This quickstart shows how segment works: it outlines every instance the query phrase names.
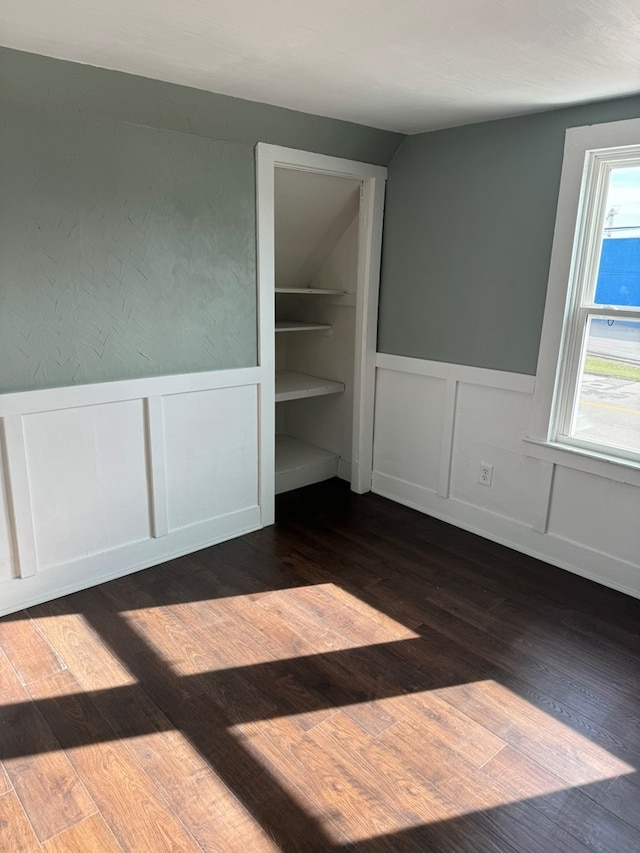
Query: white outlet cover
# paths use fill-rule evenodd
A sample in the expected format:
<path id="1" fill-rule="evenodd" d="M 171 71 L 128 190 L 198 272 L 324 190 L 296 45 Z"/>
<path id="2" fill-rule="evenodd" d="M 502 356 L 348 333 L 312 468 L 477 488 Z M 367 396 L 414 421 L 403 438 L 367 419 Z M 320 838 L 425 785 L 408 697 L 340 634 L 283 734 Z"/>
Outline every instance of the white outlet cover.
<path id="1" fill-rule="evenodd" d="M 490 487 L 492 482 L 493 469 L 493 465 L 487 463 L 481 462 L 480 465 L 478 479 L 479 484 Z"/>

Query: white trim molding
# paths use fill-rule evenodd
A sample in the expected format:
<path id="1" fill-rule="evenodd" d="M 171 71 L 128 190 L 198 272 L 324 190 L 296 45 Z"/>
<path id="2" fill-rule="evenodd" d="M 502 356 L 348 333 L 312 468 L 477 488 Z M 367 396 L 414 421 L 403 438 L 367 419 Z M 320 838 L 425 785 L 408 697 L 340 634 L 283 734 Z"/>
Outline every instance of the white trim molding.
<path id="1" fill-rule="evenodd" d="M 384 353 L 378 353 L 376 359 L 376 366 L 383 369 L 479 385 L 527 393 L 533 393 L 535 385 L 535 377 L 528 375 L 497 370 L 450 363 L 426 360 L 416 358 Z"/>
<path id="2" fill-rule="evenodd" d="M 567 129 L 566 135 L 543 324 L 531 421 L 527 433 L 528 444 L 525 452 L 533 458 L 546 459 L 571 468 L 608 477 L 613 480 L 640 484 L 640 463 L 631 454 L 607 455 L 604 445 L 588 444 L 569 434 L 568 421 L 577 377 L 575 373 L 586 315 L 600 313 L 592 307 L 586 309 L 586 285 L 591 284 L 596 254 L 595 241 L 599 226 L 597 214 L 604 217 L 604 206 L 602 169 L 595 169 L 596 160 L 609 163 L 625 157 L 624 147 L 634 146 L 636 161 L 640 144 L 640 119 L 628 120 Z M 602 306 L 602 312 L 617 316 L 638 315 L 634 312 Z"/>
<path id="3" fill-rule="evenodd" d="M 340 177 L 351 177 L 361 180 L 386 180 L 387 174 L 386 167 L 366 163 L 297 149 L 260 142 L 256 145 L 257 158 L 274 166 L 313 172 L 319 172 Z"/>
<path id="4" fill-rule="evenodd" d="M 13 539 L 16 551 L 14 573 L 19 579 L 35 575 L 37 571 L 37 559 L 31 505 L 29 476 L 27 464 L 23 424 L 21 414 L 4 418 L 4 431 L 6 466 L 6 488 L 9 510 L 9 516 L 13 529 Z"/>
<path id="5" fill-rule="evenodd" d="M 168 530 L 167 491 L 165 469 L 164 444 L 165 446 L 162 401 L 162 396 L 153 396 L 145 398 L 145 409 L 148 445 L 147 443 L 148 471 L 151 493 L 152 534 L 156 538 L 167 536 Z"/>
<path id="6" fill-rule="evenodd" d="M 553 442 L 536 440 L 525 436 L 525 454 L 530 457 L 548 462 L 556 465 L 586 472 L 617 482 L 624 483 L 640 487 L 640 467 L 635 463 L 617 458 L 609 457 L 579 448 Z"/>
<path id="7" fill-rule="evenodd" d="M 272 516 L 274 485 L 275 401 L 271 386 L 275 366 L 274 319 L 275 269 L 274 244 L 275 209 L 274 186 L 275 168 L 314 172 L 358 180 L 362 185 L 359 213 L 358 250 L 358 279 L 355 311 L 356 337 L 353 395 L 353 443 L 351 457 L 351 488 L 360 494 L 370 490 L 372 469 L 377 318 L 385 186 L 387 171 L 384 167 L 259 142 L 256 147 L 256 157 L 259 335 L 259 364 L 270 374 L 263 379 L 261 409 L 261 499 L 265 524 Z"/>
<path id="8" fill-rule="evenodd" d="M 16 414 L 21 415 L 129 400 L 206 390 L 261 383 L 265 372 L 258 367 L 241 368 L 172 375 L 81 385 L 0 394 L 0 418 Z"/>

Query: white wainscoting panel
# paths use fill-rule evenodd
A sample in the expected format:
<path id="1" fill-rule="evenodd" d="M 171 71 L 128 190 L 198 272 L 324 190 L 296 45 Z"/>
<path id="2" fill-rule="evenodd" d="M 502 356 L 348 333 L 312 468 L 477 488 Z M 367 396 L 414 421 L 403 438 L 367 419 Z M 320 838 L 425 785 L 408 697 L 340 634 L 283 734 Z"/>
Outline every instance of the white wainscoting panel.
<path id="1" fill-rule="evenodd" d="M 258 502 L 258 453 L 257 386 L 248 386 L 168 396 L 163 401 L 169 532 L 202 522 L 219 515 L 256 506 Z"/>
<path id="2" fill-rule="evenodd" d="M 258 483 L 260 479 L 269 491 L 274 473 L 262 465 L 259 449 L 260 421 L 259 392 L 266 375 L 263 368 L 247 368 L 2 395 L 0 399 L 0 610 L 1 615 L 153 565 L 261 527 L 263 522 Z"/>
<path id="3" fill-rule="evenodd" d="M 438 518 L 627 593 L 640 598 L 640 488 L 592 473 L 588 474 L 557 463 L 528 457 L 524 436 L 529 428 L 534 380 L 528 376 L 379 354 L 375 421 L 373 491 Z M 478 484 L 480 462 L 494 466 L 491 488 Z M 442 389 L 446 382 L 447 394 L 443 397 Z"/>
<path id="4" fill-rule="evenodd" d="M 23 420 L 33 522 L 39 571 L 149 538 L 150 528 L 143 408 L 141 399 L 25 415 Z"/>
<path id="5" fill-rule="evenodd" d="M 614 553 L 630 562 L 640 563 L 640 488 L 569 468 L 556 467 L 553 492 L 550 509 L 548 527 L 550 534 L 572 541 L 578 541 L 590 548 L 607 553 Z"/>
<path id="6" fill-rule="evenodd" d="M 384 405 L 376 405 L 374 449 L 374 470 L 384 472 L 401 480 L 410 481 L 422 487 L 437 490 L 439 482 L 440 451 L 445 394 L 445 384 L 443 380 L 379 369 L 377 373 L 376 400 L 384 401 Z"/>
<path id="7" fill-rule="evenodd" d="M 0 431 L 0 584 L 4 581 L 12 578 L 14 569 L 15 559 L 13 553 L 13 544 L 11 540 L 11 526 L 7 496 L 8 494 L 3 447 L 4 445 L 4 437 Z"/>
<path id="8" fill-rule="evenodd" d="M 37 562 L 26 451 L 23 419 L 19 414 L 4 419 L 3 424 L 5 456 L 5 475 L 6 496 L 10 509 L 11 528 L 10 535 L 14 550 L 15 563 L 13 569 L 13 575 L 22 579 L 34 575 L 37 570 Z"/>
<path id="9" fill-rule="evenodd" d="M 523 483 L 531 484 L 537 476 L 536 463 L 522 454 L 522 440 L 530 419 L 531 395 L 502 389 L 459 382 L 454 431 L 454 446 L 452 460 L 451 497 L 475 505 L 516 520 L 528 523 L 534 510 L 532 488 L 523 488 Z M 478 483 L 480 462 L 493 465 L 493 478 L 491 488 Z"/>

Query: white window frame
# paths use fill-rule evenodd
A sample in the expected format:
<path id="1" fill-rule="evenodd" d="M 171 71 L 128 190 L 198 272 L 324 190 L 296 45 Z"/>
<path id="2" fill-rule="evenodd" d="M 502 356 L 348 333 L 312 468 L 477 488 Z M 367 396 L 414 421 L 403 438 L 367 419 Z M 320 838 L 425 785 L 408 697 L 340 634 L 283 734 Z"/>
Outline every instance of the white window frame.
<path id="1" fill-rule="evenodd" d="M 527 455 L 640 486 L 640 455 L 595 444 L 566 434 L 577 383 L 587 316 L 640 317 L 640 311 L 592 305 L 601 243 L 597 232 L 603 224 L 607 182 L 611 166 L 622 161 L 629 165 L 640 165 L 640 119 L 568 129 L 566 133 L 563 164 L 534 397 L 533 416 L 527 441 Z"/>

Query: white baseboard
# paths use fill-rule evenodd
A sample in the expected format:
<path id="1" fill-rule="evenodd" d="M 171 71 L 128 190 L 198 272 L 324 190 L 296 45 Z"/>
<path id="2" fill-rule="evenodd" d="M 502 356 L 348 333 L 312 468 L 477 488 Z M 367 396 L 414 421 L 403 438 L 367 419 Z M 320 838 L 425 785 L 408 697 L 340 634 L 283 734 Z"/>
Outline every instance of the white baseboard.
<path id="1" fill-rule="evenodd" d="M 262 526 L 260 507 L 256 506 L 231 513 L 177 530 L 159 539 L 148 539 L 130 544 L 47 569 L 31 577 L 9 580 L 0 585 L 0 616 L 87 588 L 144 569 L 157 565 L 258 529 Z"/>
<path id="2" fill-rule="evenodd" d="M 569 540 L 547 533 L 538 533 L 526 524 L 474 505 L 452 498 L 442 498 L 434 491 L 409 482 L 374 471 L 371 490 L 377 494 L 548 563 L 640 599 L 640 572 L 636 565 Z"/>

